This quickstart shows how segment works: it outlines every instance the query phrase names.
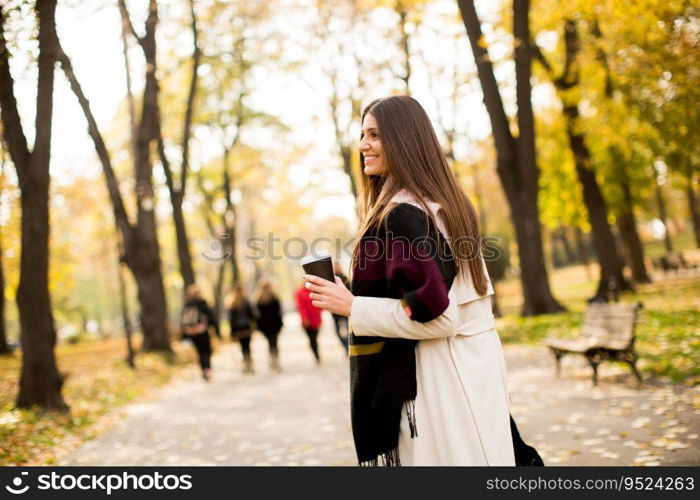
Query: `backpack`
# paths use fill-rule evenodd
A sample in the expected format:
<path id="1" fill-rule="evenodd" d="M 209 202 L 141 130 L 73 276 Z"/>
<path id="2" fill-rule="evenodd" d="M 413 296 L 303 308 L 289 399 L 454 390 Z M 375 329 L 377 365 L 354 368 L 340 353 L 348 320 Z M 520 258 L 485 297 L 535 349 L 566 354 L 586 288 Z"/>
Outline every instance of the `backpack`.
<path id="1" fill-rule="evenodd" d="M 185 335 L 195 335 L 203 333 L 207 331 L 208 323 L 208 318 L 202 314 L 197 305 L 198 304 L 188 304 L 183 308 L 181 320 L 182 330 Z"/>

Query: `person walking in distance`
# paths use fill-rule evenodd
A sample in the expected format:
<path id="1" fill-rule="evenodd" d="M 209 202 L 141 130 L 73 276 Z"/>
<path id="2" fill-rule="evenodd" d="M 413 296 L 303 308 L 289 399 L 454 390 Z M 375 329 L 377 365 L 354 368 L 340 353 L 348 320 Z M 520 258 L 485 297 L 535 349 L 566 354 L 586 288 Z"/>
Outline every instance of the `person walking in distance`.
<path id="1" fill-rule="evenodd" d="M 310 291 L 304 287 L 304 283 L 296 292 L 295 297 L 297 308 L 301 318 L 302 325 L 308 337 L 310 346 L 317 364 L 321 362 L 317 339 L 318 333 L 322 322 L 321 309 L 313 305 L 310 296 Z"/>
<path id="2" fill-rule="evenodd" d="M 349 337 L 348 318 L 342 315 L 333 313 L 332 316 L 333 317 L 336 334 L 342 345 L 346 353 L 348 353 L 349 341 Z M 344 285 L 348 288 L 351 286 L 349 280 L 342 271 L 338 260 L 333 260 L 334 274 L 340 278 Z"/>
<path id="3" fill-rule="evenodd" d="M 196 350 L 203 378 L 208 381 L 211 379 L 211 359 L 212 351 L 211 340 L 209 334 L 209 328 L 213 327 L 217 336 L 221 338 L 219 327 L 218 320 L 212 312 L 207 303 L 202 297 L 199 289 L 196 284 L 191 284 L 186 288 L 185 302 L 181 314 L 181 325 L 182 339 L 191 341 Z"/>
<path id="4" fill-rule="evenodd" d="M 257 310 L 257 325 L 259 330 L 263 333 L 267 340 L 269 346 L 270 366 L 273 371 L 280 371 L 278 344 L 278 335 L 283 325 L 283 321 L 281 307 L 279 300 L 270 282 L 266 281 L 261 281 L 258 285 L 255 297 L 255 306 Z"/>
<path id="5" fill-rule="evenodd" d="M 240 345 L 243 358 L 243 374 L 249 374 L 254 373 L 252 356 L 250 346 L 252 334 L 255 327 L 255 316 L 242 283 L 237 283 L 229 297 L 228 304 L 228 313 L 231 335 L 232 340 L 238 341 Z"/>

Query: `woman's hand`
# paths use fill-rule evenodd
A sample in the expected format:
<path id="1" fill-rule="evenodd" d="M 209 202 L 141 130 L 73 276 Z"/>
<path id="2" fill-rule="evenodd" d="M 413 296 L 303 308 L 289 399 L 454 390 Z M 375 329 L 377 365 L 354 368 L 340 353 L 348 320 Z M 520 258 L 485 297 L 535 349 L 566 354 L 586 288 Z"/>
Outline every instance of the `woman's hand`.
<path id="1" fill-rule="evenodd" d="M 335 283 L 329 281 L 313 275 L 304 275 L 306 282 L 305 287 L 311 291 L 310 297 L 314 306 L 320 308 L 325 309 L 334 314 L 345 316 L 350 316 L 351 308 L 354 297 L 346 287 L 338 276 L 335 276 Z"/>

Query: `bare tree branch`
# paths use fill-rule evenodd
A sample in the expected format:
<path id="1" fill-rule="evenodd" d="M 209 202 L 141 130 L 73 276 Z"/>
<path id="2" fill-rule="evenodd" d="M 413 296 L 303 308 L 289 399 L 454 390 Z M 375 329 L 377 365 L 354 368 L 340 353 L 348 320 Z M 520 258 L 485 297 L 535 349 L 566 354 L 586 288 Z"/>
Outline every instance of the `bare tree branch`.
<path id="1" fill-rule="evenodd" d="M 197 20 L 194 5 L 194 0 L 190 0 L 191 27 L 193 38 L 192 72 L 187 101 L 187 105 L 185 115 L 182 142 L 182 161 L 180 177 L 180 186 L 179 191 L 184 196 L 189 165 L 189 145 L 191 134 L 195 100 L 197 87 L 197 74 L 201 56 L 201 52 L 198 43 L 198 35 Z"/>
<path id="2" fill-rule="evenodd" d="M 129 46 L 127 37 L 129 33 L 129 27 L 131 24 L 128 17 L 128 12 L 125 17 L 126 8 L 122 9 L 120 8 L 120 12 L 122 19 L 122 44 L 126 75 L 126 79 L 127 97 L 130 122 L 130 129 L 131 147 L 130 152 L 133 158 L 135 151 L 136 129 L 137 131 L 135 101 L 131 83 L 131 71 L 128 50 Z M 133 31 L 133 26 L 131 28 Z"/>
<path id="3" fill-rule="evenodd" d="M 511 154 L 515 150 L 513 146 L 514 140 L 495 76 L 492 63 L 489 57 L 480 23 L 473 0 L 458 0 L 458 5 L 462 15 L 478 71 L 479 78 L 484 96 L 484 103 L 491 120 L 492 130 L 496 148 L 506 154 Z"/>
<path id="4" fill-rule="evenodd" d="M 29 164 L 31 155 L 29 151 L 27 140 L 23 130 L 14 92 L 14 82 L 10 73 L 9 52 L 6 41 L 4 28 L 6 19 L 2 5 L 0 6 L 0 116 L 2 120 L 3 138 L 11 158 L 16 168 L 19 182 L 21 186 L 26 175 L 26 169 Z"/>
<path id="5" fill-rule="evenodd" d="M 132 23 L 125 0 L 118 0 L 118 6 L 122 22 L 123 30 L 124 30 L 132 34 L 132 35 L 140 45 L 143 43 L 143 39 L 138 35 Z"/>
<path id="6" fill-rule="evenodd" d="M 90 107 L 89 101 L 85 95 L 75 74 L 70 60 L 60 45 L 60 41 L 56 40 L 58 48 L 58 61 L 79 103 L 88 124 L 88 132 L 93 141 L 103 169 L 116 221 L 122 234 L 125 238 L 129 237 L 132 229 L 114 170 L 112 166 L 109 153 Z M 127 248 L 129 242 L 125 241 Z"/>

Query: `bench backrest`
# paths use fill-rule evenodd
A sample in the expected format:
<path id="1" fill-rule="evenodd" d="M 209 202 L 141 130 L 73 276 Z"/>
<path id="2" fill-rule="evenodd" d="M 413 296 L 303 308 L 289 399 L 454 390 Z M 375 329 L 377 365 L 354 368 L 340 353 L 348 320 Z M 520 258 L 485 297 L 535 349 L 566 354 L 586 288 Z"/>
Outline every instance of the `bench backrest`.
<path id="1" fill-rule="evenodd" d="M 622 304 L 594 303 L 589 305 L 584 314 L 581 335 L 588 341 L 589 345 L 593 345 L 623 350 L 631 346 L 634 340 L 634 331 L 638 316 L 640 304 Z"/>

